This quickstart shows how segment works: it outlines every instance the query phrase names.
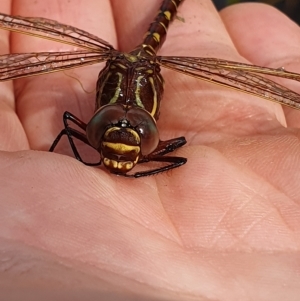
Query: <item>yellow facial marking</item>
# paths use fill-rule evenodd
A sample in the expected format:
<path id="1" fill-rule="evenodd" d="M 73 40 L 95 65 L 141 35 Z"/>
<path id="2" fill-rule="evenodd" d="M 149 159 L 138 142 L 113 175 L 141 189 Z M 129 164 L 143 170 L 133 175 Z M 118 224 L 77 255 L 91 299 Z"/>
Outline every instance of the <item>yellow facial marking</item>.
<path id="1" fill-rule="evenodd" d="M 121 143 L 120 143 L 102 142 L 103 146 L 104 146 L 111 149 L 112 150 L 117 154 L 122 154 L 122 155 L 127 153 L 132 152 L 136 154 L 138 154 L 140 151 L 140 147 L 138 146 L 132 146 Z"/>
<path id="2" fill-rule="evenodd" d="M 124 170 L 124 169 L 127 170 L 131 170 L 133 168 L 134 164 L 132 162 L 128 161 L 126 162 L 119 162 L 118 167 L 119 169 Z"/>
<path id="3" fill-rule="evenodd" d="M 130 133 L 131 133 L 131 134 L 134 138 L 137 144 L 141 143 L 140 142 L 140 137 L 136 131 L 132 129 L 128 128 L 125 130 Z M 121 130 L 121 128 L 116 126 L 114 127 L 110 127 L 112 128 L 107 129 L 106 133 L 105 131 L 104 139 L 107 139 L 109 136 L 111 132 L 117 131 Z"/>
<path id="4" fill-rule="evenodd" d="M 103 159 L 103 164 L 108 167 L 111 167 L 115 169 L 117 168 L 117 161 L 106 158 Z"/>
<path id="5" fill-rule="evenodd" d="M 113 168 L 112 169 L 121 171 L 125 172 L 129 171 L 134 167 L 135 163 L 131 162 L 132 161 L 119 162 L 111 159 L 105 158 L 103 160 L 103 164 L 109 169 Z"/>

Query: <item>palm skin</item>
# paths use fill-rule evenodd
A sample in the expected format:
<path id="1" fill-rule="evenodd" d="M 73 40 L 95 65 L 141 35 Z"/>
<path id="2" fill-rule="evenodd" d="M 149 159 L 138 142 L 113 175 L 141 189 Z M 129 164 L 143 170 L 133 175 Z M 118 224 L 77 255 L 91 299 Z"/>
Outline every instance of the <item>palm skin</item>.
<path id="1" fill-rule="evenodd" d="M 37 292 L 48 292 L 46 299 L 53 300 L 51 293 L 58 290 L 68 301 L 84 295 L 85 300 L 110 300 L 133 300 L 135 294 L 154 301 L 163 297 L 172 300 L 294 300 L 299 294 L 300 209 L 300 177 L 299 112 L 244 94 L 222 88 L 165 70 L 166 87 L 158 126 L 163 140 L 184 135 L 189 143 L 175 154 L 189 158 L 186 165 L 170 172 L 147 178 L 129 179 L 111 175 L 102 168 L 87 167 L 70 157 L 45 152 L 62 127 L 62 113 L 67 109 L 86 122 L 93 115 L 94 95 L 85 93 L 76 81 L 62 73 L 17 80 L 13 86 L 10 82 L 1 84 L 1 110 L 0 197 L 1 284 L 3 293 L 14 294 L 25 300 L 23 287 L 31 300 L 30 289 L 36 297 Z M 170 29 L 167 41 L 159 54 L 215 57 L 277 68 L 283 66 L 289 71 L 300 72 L 299 58 L 300 32 L 298 27 L 271 7 L 251 4 L 230 7 L 218 14 L 210 2 L 186 0 L 178 12 L 186 21 L 176 20 Z M 0 8 L 2 12 L 17 15 L 46 17 L 87 30 L 126 51 L 136 46 L 158 8 L 160 0 L 144 1 L 132 0 L 121 6 L 118 0 L 112 1 L 112 8 L 105 0 L 91 1 L 87 7 L 86 1 L 51 1 L 51 6 L 44 1 L 21 0 L 13 2 L 11 11 L 9 2 L 1 1 Z M 14 33 L 9 41 L 7 32 L 1 31 L 1 53 L 65 50 L 71 47 Z M 87 90 L 93 89 L 100 66 L 91 67 L 72 71 Z M 299 92 L 299 84 L 281 82 Z M 64 153 L 68 153 L 68 144 L 62 142 Z"/>

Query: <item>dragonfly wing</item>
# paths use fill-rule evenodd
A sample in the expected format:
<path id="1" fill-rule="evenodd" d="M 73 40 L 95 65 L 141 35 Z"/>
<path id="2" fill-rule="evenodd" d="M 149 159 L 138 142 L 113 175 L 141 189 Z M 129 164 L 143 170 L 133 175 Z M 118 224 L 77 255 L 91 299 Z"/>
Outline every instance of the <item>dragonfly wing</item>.
<path id="1" fill-rule="evenodd" d="M 178 57 L 158 56 L 157 59 L 158 64 L 162 66 L 184 74 L 210 82 L 246 93 L 250 94 L 291 107 L 296 109 L 300 109 L 300 95 L 297 93 L 258 74 L 263 74 L 300 81 L 300 75 L 296 73 L 286 71 L 282 68 L 274 69 L 227 61 L 218 59 L 210 58 Z"/>
<path id="2" fill-rule="evenodd" d="M 11 31 L 19 32 L 20 33 L 34 36 L 76 46 L 81 48 L 90 49 L 94 51 L 106 51 L 110 49 L 115 49 L 109 43 L 87 32 L 72 26 L 63 24 L 56 21 L 44 18 L 23 17 L 17 16 L 12 16 L 0 13 L 0 28 Z"/>
<path id="3" fill-rule="evenodd" d="M 9 54 L 0 56 L 0 81 L 10 80 L 25 77 L 43 74 L 65 70 L 98 63 L 105 61 L 110 57 L 110 51 L 102 53 L 87 51 L 81 51 L 59 52 L 44 52 L 36 53 L 14 54 Z"/>
<path id="4" fill-rule="evenodd" d="M 209 59 L 205 59 L 212 64 L 218 65 L 218 67 L 222 68 L 229 71 L 231 70 L 235 70 L 249 72 L 260 74 L 269 75 L 293 80 L 300 81 L 300 74 L 292 72 L 287 71 L 282 67 L 275 69 L 266 67 L 262 67 L 254 65 L 236 62 L 232 61 L 228 61 L 219 59 L 207 58 Z"/>

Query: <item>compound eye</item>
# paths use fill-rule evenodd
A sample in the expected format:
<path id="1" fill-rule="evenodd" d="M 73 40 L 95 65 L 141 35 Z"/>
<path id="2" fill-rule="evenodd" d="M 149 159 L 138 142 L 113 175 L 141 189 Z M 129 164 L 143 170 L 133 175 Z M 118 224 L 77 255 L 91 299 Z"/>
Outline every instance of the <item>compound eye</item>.
<path id="1" fill-rule="evenodd" d="M 107 105 L 100 108 L 94 115 L 87 125 L 86 134 L 87 134 L 87 138 L 90 144 L 96 149 L 100 148 L 102 138 L 108 127 L 109 126 L 116 124 L 121 120 L 125 118 L 126 112 L 123 105 L 119 105 L 113 104 L 115 105 Z"/>
<path id="2" fill-rule="evenodd" d="M 128 111 L 125 118 L 129 121 L 131 126 L 139 133 L 141 140 L 141 152 L 143 155 L 147 155 L 151 153 L 156 149 L 159 142 L 159 134 L 157 128 L 156 123 L 153 117 L 145 110 L 141 108 L 135 107 L 131 107 Z"/>

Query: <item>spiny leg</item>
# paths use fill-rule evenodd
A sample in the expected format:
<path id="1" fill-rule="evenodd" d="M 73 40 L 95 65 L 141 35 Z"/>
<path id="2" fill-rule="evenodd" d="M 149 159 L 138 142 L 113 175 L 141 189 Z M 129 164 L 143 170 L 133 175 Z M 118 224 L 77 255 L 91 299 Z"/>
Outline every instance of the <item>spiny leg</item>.
<path id="1" fill-rule="evenodd" d="M 159 141 L 159 143 L 156 149 L 151 153 L 151 157 L 157 156 L 163 156 L 166 154 L 170 153 L 186 144 L 187 141 L 186 141 L 185 137 L 181 136 L 183 137 L 179 137 L 164 141 Z M 144 157 L 142 160 L 146 159 L 144 160 L 146 161 L 139 161 L 139 163 L 142 162 L 147 162 L 147 157 Z"/>
<path id="2" fill-rule="evenodd" d="M 89 166 L 96 166 L 101 164 L 101 159 L 99 162 L 95 163 L 90 163 L 83 161 L 74 143 L 73 138 L 74 137 L 90 147 L 92 147 L 88 141 L 86 135 L 69 126 L 68 121 L 71 121 L 83 130 L 86 131 L 86 127 L 87 125 L 78 118 L 71 113 L 66 111 L 63 116 L 64 128 L 59 134 L 54 141 L 49 150 L 51 152 L 53 152 L 58 143 L 64 134 L 65 135 L 67 136 L 72 150 L 74 155 L 77 160 Z"/>
<path id="3" fill-rule="evenodd" d="M 182 157 L 175 157 L 163 156 L 166 154 L 172 152 L 178 148 L 186 144 L 186 140 L 185 137 L 180 137 L 172 139 L 165 141 L 160 141 L 158 146 L 154 152 L 147 156 L 146 156 L 139 160 L 138 164 L 142 163 L 151 162 L 161 162 L 172 163 L 158 168 L 145 171 L 137 172 L 133 174 L 122 174 L 123 176 L 128 177 L 132 177 L 136 178 L 153 175 L 166 171 L 179 167 L 187 162 L 187 159 Z"/>
<path id="4" fill-rule="evenodd" d="M 140 177 L 149 176 L 164 172 L 175 168 L 179 167 L 187 162 L 187 159 L 182 157 L 178 157 L 160 156 L 161 157 L 156 157 L 150 158 L 144 162 L 163 162 L 172 163 L 162 167 L 134 173 L 135 174 L 117 174 L 119 175 L 127 177 L 139 178 Z"/>

